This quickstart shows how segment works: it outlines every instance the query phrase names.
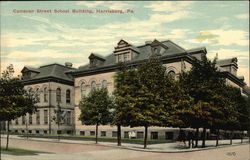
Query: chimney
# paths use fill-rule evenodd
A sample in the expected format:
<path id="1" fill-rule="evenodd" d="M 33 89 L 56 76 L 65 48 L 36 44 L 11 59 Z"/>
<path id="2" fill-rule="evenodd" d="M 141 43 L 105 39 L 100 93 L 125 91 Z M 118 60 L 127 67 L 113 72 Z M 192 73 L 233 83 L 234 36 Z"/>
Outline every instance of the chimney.
<path id="1" fill-rule="evenodd" d="M 65 66 L 67 67 L 71 67 L 70 68 L 74 65 L 70 62 L 65 62 Z"/>

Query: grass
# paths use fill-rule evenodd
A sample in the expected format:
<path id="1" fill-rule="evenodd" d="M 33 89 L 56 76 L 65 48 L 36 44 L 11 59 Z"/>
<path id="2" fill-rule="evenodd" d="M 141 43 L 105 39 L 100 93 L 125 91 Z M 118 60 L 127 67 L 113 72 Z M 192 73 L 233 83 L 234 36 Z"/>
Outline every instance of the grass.
<path id="1" fill-rule="evenodd" d="M 31 150 L 16 148 L 9 147 L 7 151 L 5 148 L 6 147 L 1 147 L 1 151 L 6 154 L 19 155 L 37 155 L 39 153 L 46 153 L 44 152 Z"/>
<path id="2" fill-rule="evenodd" d="M 75 140 L 91 141 L 95 141 L 95 136 L 78 136 L 64 135 L 60 135 L 60 139 Z M 30 137 L 37 138 L 42 138 L 57 139 L 58 137 L 58 135 L 48 135 L 38 134 L 32 134 L 28 136 Z M 122 143 L 130 143 L 139 144 L 143 144 L 143 139 L 122 139 Z M 101 142 L 117 142 L 117 138 L 107 137 L 98 137 L 98 141 Z M 171 140 L 147 140 L 148 144 L 156 144 L 163 143 L 174 142 Z M 26 135 L 21 135 L 22 137 L 26 137 Z"/>

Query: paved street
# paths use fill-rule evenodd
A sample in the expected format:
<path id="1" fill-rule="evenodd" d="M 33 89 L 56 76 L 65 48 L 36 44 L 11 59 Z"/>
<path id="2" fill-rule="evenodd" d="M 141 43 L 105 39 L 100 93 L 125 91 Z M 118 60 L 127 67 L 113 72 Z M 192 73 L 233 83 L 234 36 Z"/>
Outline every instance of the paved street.
<path id="1" fill-rule="evenodd" d="M 97 145 L 92 142 L 83 142 L 79 141 L 74 143 L 69 141 L 67 142 L 61 142 L 59 143 L 54 140 L 49 141 L 41 140 L 29 140 L 17 138 L 11 138 L 10 141 L 10 146 L 13 147 L 34 150 L 44 151 L 50 153 L 43 153 L 38 155 L 22 156 L 18 156 L 3 154 L 3 160 L 129 160 L 127 159 L 136 160 L 249 160 L 249 146 L 248 144 L 223 147 L 223 148 L 205 150 L 201 151 L 190 152 L 168 153 L 161 153 L 147 152 L 125 149 L 115 147 L 115 144 L 112 145 L 107 143 L 101 143 Z M 149 148 L 158 148 L 158 152 L 161 147 L 164 147 L 164 144 L 156 145 L 149 145 Z M 5 144 L 6 140 L 4 137 L 1 145 Z M 129 148 L 136 148 L 136 146 L 131 146 Z M 168 146 L 165 143 L 165 147 Z M 168 144 L 174 145 L 173 143 Z M 138 148 L 140 145 L 137 146 Z"/>

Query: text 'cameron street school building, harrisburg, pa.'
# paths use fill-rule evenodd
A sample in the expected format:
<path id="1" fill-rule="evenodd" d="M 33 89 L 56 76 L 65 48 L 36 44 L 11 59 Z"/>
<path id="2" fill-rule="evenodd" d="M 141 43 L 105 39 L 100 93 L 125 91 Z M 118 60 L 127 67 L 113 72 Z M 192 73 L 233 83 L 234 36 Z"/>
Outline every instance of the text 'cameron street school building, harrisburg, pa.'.
<path id="1" fill-rule="evenodd" d="M 83 136 L 95 136 L 95 126 L 87 126 L 82 124 L 79 120 L 80 110 L 78 106 L 83 95 L 87 95 L 93 88 L 102 87 L 106 87 L 111 94 L 114 90 L 114 76 L 119 67 L 121 62 L 125 62 L 128 66 L 132 65 L 135 66 L 139 63 L 147 59 L 152 55 L 156 54 L 160 56 L 164 66 L 166 66 L 166 72 L 177 77 L 181 71 L 187 71 L 191 69 L 192 63 L 195 57 L 200 60 L 202 56 L 206 56 L 207 52 L 205 47 L 195 48 L 187 50 L 169 40 L 160 42 L 156 40 L 152 41 L 146 41 L 144 45 L 138 46 L 134 46 L 124 40 L 120 40 L 114 49 L 113 53 L 105 57 L 92 53 L 89 55 L 89 64 L 81 66 L 77 69 L 72 67 L 72 63 L 66 62 L 65 65 L 57 64 L 56 63 L 42 66 L 38 68 L 33 68 L 26 66 L 22 69 L 22 77 L 25 85 L 25 89 L 39 93 L 39 99 L 37 112 L 32 115 L 27 115 L 11 121 L 10 130 L 16 133 L 47 134 L 56 134 L 59 129 L 64 134 L 71 134 Z M 226 75 L 226 83 L 233 86 L 241 88 L 243 94 L 245 85 L 243 77 L 237 76 L 237 58 L 229 58 L 231 59 L 217 60 L 217 68 Z M 149 139 L 177 139 L 179 128 L 157 127 L 149 127 Z M 128 127 L 122 127 L 122 138 L 143 138 L 144 132 L 144 127 L 139 127 L 132 128 Z M 105 125 L 99 127 L 100 137 L 117 137 L 116 126 Z M 58 103 L 62 111 L 63 119 L 59 128 L 55 121 L 56 111 L 58 108 Z M 26 123 L 28 124 L 26 128 Z"/>

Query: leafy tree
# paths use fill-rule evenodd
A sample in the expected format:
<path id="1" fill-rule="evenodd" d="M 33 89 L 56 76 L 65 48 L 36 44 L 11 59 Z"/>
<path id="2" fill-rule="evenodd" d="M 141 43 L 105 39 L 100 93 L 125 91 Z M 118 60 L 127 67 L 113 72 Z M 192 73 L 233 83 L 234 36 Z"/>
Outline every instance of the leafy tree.
<path id="1" fill-rule="evenodd" d="M 79 107 L 81 111 L 81 114 L 79 118 L 85 125 L 96 125 L 96 142 L 97 144 L 98 134 L 98 126 L 101 125 L 105 125 L 111 122 L 112 118 L 111 117 L 111 110 L 113 106 L 113 101 L 111 95 L 110 97 L 106 88 L 102 88 L 100 89 L 95 89 L 90 92 L 85 98 L 84 96 L 80 102 Z"/>
<path id="2" fill-rule="evenodd" d="M 213 126 L 217 123 L 221 121 L 224 115 L 220 107 L 219 108 L 215 101 L 219 101 L 221 97 L 220 89 L 222 88 L 225 83 L 224 77 L 222 78 L 220 73 L 217 69 L 215 65 L 217 61 L 210 61 L 205 57 L 201 60 L 203 61 L 195 60 L 191 69 L 188 73 L 182 73 L 180 77 L 181 82 L 183 87 L 187 89 L 189 95 L 194 99 L 194 104 L 190 107 L 194 114 L 191 117 L 190 115 L 189 124 L 191 127 L 196 128 L 196 147 L 198 140 L 198 128 L 203 128 L 202 141 L 202 147 L 205 147 L 205 141 L 206 129 Z"/>
<path id="3" fill-rule="evenodd" d="M 115 113 L 115 120 L 117 124 L 125 126 L 129 126 L 133 127 L 138 126 L 145 126 L 144 145 L 145 149 L 147 145 L 147 141 L 148 127 L 153 126 L 184 126 L 184 120 L 185 115 L 184 111 L 189 105 L 191 99 L 180 87 L 178 82 L 177 82 L 170 76 L 165 74 L 166 69 L 157 57 L 151 57 L 148 61 L 144 62 L 135 69 L 126 67 L 122 67 L 121 71 L 117 72 L 115 80 L 116 84 L 115 95 L 116 106 Z"/>
<path id="4" fill-rule="evenodd" d="M 115 88 L 114 92 L 115 98 L 115 108 L 113 114 L 114 120 L 113 118 L 113 123 L 117 125 L 117 138 L 118 146 L 122 145 L 121 144 L 121 126 L 128 126 L 133 123 L 133 119 L 131 118 L 135 116 L 134 113 L 135 113 L 133 105 L 131 105 L 134 101 L 134 97 L 136 96 L 136 92 L 134 91 L 138 90 L 138 81 L 136 75 L 136 70 L 132 68 L 129 68 L 122 64 L 120 69 L 115 75 Z"/>
<path id="5" fill-rule="evenodd" d="M 164 111 L 164 87 L 161 86 L 165 84 L 165 76 L 164 76 L 166 69 L 159 60 L 157 56 L 153 56 L 155 57 L 152 57 L 146 62 L 138 66 L 137 70 L 138 90 L 134 91 L 136 94 L 134 98 L 134 103 L 132 104 L 135 109 L 134 123 L 130 124 L 133 126 L 144 126 L 145 130 L 144 139 L 144 148 L 148 147 L 147 146 L 148 127 L 153 126 L 161 126 L 162 124 L 162 119 L 166 118 L 167 116 Z"/>
<path id="6" fill-rule="evenodd" d="M 37 98 L 31 93 L 29 93 L 24 90 L 24 86 L 21 80 L 13 77 L 14 69 L 12 65 L 10 65 L 2 74 L 0 81 L 0 121 L 7 121 L 7 140 L 6 149 L 8 149 L 9 135 L 9 121 L 18 118 L 18 117 L 26 115 L 26 113 L 33 113 L 36 109 L 35 103 L 37 102 Z"/>

